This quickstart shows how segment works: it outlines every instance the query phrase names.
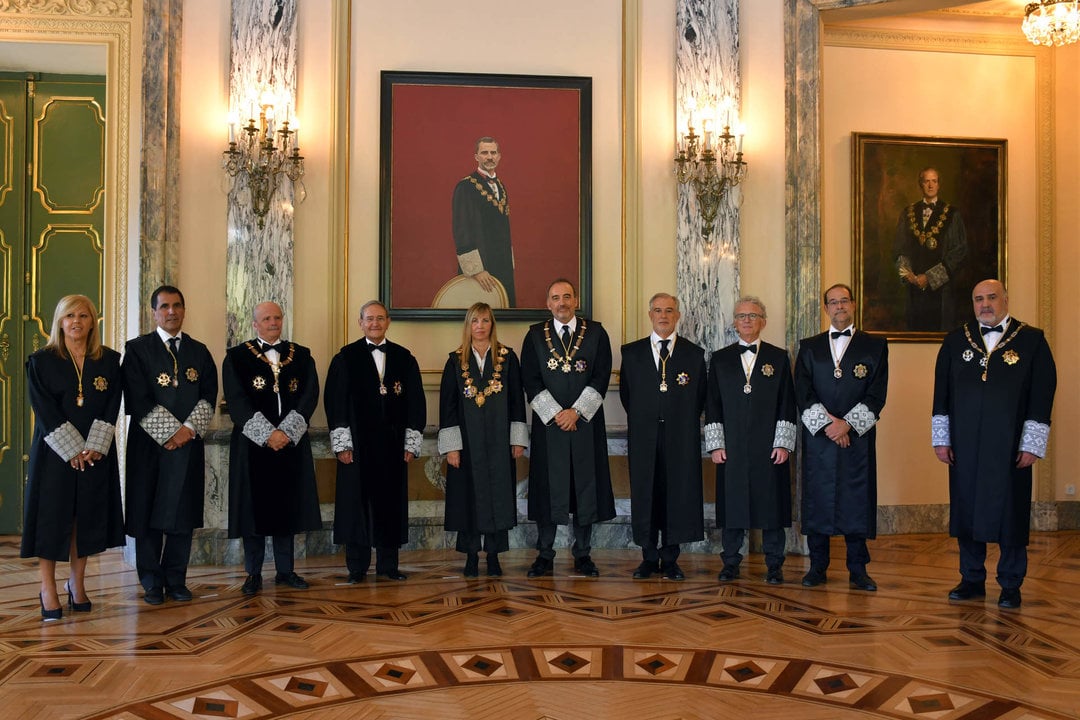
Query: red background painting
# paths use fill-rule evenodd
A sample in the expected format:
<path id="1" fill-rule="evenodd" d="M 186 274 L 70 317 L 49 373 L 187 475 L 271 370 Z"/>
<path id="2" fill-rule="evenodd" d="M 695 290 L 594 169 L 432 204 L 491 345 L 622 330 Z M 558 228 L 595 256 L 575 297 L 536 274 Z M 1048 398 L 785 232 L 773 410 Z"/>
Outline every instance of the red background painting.
<path id="1" fill-rule="evenodd" d="M 396 84 L 392 92 L 390 232 L 391 308 L 430 308 L 436 292 L 458 272 L 451 220 L 451 199 L 456 182 L 477 169 L 474 157 L 476 139 L 485 135 L 497 138 L 502 156 L 497 172 L 506 187 L 509 200 L 518 308 L 544 308 L 547 284 L 560 275 L 580 282 L 580 93 L 578 89 Z"/>

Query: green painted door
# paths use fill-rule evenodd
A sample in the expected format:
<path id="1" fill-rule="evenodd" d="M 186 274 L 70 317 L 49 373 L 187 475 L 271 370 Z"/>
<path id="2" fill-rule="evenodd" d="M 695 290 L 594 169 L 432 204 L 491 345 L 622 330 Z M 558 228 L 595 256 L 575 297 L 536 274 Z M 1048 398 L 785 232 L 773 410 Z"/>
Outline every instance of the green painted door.
<path id="1" fill-rule="evenodd" d="M 24 364 L 27 355 L 47 343 L 56 302 L 64 295 L 78 293 L 89 296 L 101 310 L 104 265 L 105 81 L 99 77 L 0 74 L 0 276 L 4 284 L 0 296 L 0 534 L 21 532 L 23 491 L 33 418 L 26 398 Z"/>

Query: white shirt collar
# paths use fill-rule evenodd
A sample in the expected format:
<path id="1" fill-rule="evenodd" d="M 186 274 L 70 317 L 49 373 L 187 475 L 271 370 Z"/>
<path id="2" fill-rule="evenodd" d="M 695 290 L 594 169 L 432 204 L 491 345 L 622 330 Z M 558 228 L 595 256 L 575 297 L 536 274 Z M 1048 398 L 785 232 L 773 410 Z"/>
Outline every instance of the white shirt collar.
<path id="1" fill-rule="evenodd" d="M 174 337 L 168 334 L 165 330 L 160 327 L 156 327 L 156 331 L 159 337 L 163 343 L 169 343 L 167 342 Z M 182 330 L 176 334 L 175 338 L 179 340 L 183 340 L 183 335 Z"/>
<path id="2" fill-rule="evenodd" d="M 576 330 L 576 315 L 567 323 L 561 323 L 558 319 L 553 316 L 553 323 L 557 335 L 561 336 L 563 327 L 569 327 L 572 336 Z"/>
<path id="3" fill-rule="evenodd" d="M 661 338 L 655 331 L 651 333 L 650 338 L 651 344 L 655 347 L 659 347 L 660 340 L 665 339 L 670 341 L 668 344 L 669 351 L 674 347 L 676 339 L 677 332 L 673 332 L 666 338 Z"/>
<path id="4" fill-rule="evenodd" d="M 1011 318 L 1007 313 L 998 324 L 1002 326 L 1002 332 L 1007 331 Z M 979 322 L 980 327 L 985 327 L 989 328 L 994 326 L 987 325 Z"/>

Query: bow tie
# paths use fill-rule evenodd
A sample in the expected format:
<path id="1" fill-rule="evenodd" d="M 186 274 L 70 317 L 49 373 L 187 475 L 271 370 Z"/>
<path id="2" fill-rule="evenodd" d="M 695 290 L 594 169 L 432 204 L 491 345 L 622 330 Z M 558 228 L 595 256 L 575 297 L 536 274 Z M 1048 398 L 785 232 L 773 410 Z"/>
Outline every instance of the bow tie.
<path id="1" fill-rule="evenodd" d="M 277 351 L 279 354 L 283 354 L 288 344 L 283 342 L 271 343 L 262 342 L 261 346 L 261 350 L 264 354 L 271 350 Z"/>
<path id="2" fill-rule="evenodd" d="M 851 329 L 847 329 L 843 331 L 833 331 L 829 334 L 831 339 L 835 339 L 841 337 L 851 337 Z"/>
<path id="3" fill-rule="evenodd" d="M 1003 328 L 1001 324 L 991 327 L 981 326 L 981 334 L 985 336 L 986 335 L 995 332 L 999 333 L 1003 333 Z"/>
<path id="4" fill-rule="evenodd" d="M 750 344 L 752 345 L 746 345 L 742 347 L 740 352 L 743 353 L 747 352 L 756 353 L 757 349 L 756 345 Z"/>
<path id="5" fill-rule="evenodd" d="M 381 351 L 385 353 L 384 345 L 376 345 L 371 342 L 367 343 L 367 348 L 370 352 Z"/>

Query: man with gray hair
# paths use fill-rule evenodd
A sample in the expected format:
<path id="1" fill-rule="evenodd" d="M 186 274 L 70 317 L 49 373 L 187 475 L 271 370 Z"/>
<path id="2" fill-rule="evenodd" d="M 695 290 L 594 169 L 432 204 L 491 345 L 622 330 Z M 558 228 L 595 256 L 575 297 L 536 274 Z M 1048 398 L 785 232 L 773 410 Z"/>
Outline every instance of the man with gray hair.
<path id="1" fill-rule="evenodd" d="M 704 445 L 716 466 L 716 523 L 722 529 L 722 549 L 723 567 L 718 576 L 721 582 L 733 581 L 740 576 L 741 548 L 748 529 L 761 528 L 769 584 L 783 584 L 782 566 L 785 558 L 786 528 L 791 526 L 791 480 L 789 456 L 795 449 L 796 417 L 791 363 L 786 350 L 762 341 L 759 337 L 767 322 L 765 304 L 755 296 L 743 296 L 735 303 L 734 326 L 739 338 L 737 342 L 713 353 L 710 364 Z"/>
<path id="2" fill-rule="evenodd" d="M 649 301 L 649 316 L 653 329 L 650 335 L 623 346 L 619 387 L 620 397 L 628 419 L 628 452 L 633 540 L 642 547 L 643 560 L 633 574 L 634 579 L 646 579 L 656 572 L 671 580 L 684 580 L 685 576 L 677 561 L 680 553 L 680 543 L 700 541 L 704 535 L 703 496 L 701 477 L 700 420 L 705 401 L 707 376 L 704 349 L 676 333 L 680 313 L 678 298 L 666 293 L 657 293 Z"/>

